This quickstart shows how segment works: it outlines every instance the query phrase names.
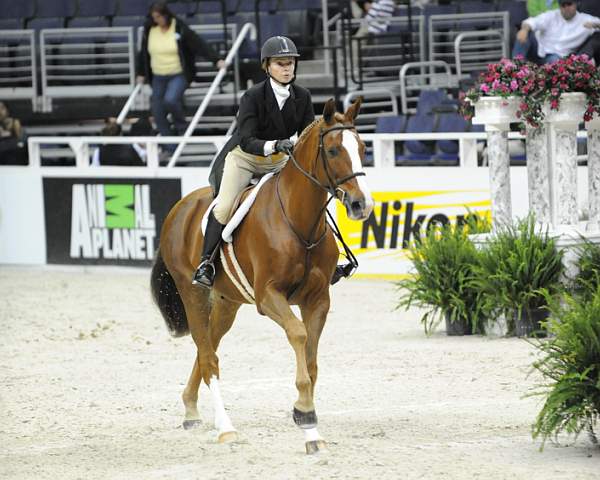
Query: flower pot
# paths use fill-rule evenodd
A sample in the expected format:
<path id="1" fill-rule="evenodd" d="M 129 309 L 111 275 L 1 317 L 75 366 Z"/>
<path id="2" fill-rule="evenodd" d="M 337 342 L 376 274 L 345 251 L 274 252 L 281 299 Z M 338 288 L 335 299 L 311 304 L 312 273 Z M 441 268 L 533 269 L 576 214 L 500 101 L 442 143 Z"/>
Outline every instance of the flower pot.
<path id="1" fill-rule="evenodd" d="M 444 315 L 445 319 L 446 331 L 447 336 L 456 336 L 471 335 L 472 333 L 471 326 L 469 321 L 462 318 L 451 322 L 451 316 L 447 311 Z"/>
<path id="2" fill-rule="evenodd" d="M 547 319 L 549 315 L 549 311 L 546 309 L 539 308 L 529 311 L 529 315 L 525 308 L 521 310 L 520 315 L 518 310 L 515 310 L 513 315 L 515 327 L 515 335 L 518 337 L 546 337 L 546 330 L 542 327 L 541 322 Z"/>
<path id="3" fill-rule="evenodd" d="M 552 123 L 559 122 L 574 122 L 579 123 L 583 121 L 583 117 L 587 107 L 587 98 L 586 94 L 579 92 L 569 92 L 561 94 L 559 106 L 558 110 L 554 110 L 550 108 L 550 104 L 547 100 L 542 107 L 542 111 L 544 115 L 544 121 Z"/>
<path id="4" fill-rule="evenodd" d="M 492 96 L 488 97 L 483 96 L 474 104 L 475 110 L 475 115 L 472 120 L 472 124 L 508 124 L 520 121 L 517 117 L 517 113 L 519 109 L 520 102 L 519 98 L 515 96 L 507 97 Z"/>

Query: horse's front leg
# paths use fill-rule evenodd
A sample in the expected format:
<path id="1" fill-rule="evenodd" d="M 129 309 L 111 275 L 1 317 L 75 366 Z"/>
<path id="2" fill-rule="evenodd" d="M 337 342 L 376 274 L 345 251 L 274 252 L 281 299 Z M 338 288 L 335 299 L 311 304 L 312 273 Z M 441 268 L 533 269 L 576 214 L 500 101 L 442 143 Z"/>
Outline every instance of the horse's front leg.
<path id="1" fill-rule="evenodd" d="M 308 372 L 311 380 L 311 391 L 310 393 L 314 404 L 314 392 L 317 380 L 318 370 L 317 357 L 319 340 L 326 320 L 330 305 L 329 291 L 325 290 L 318 298 L 311 298 L 304 304 L 300 305 L 301 315 L 307 331 L 306 354 Z M 323 449 L 326 447 L 325 441 L 319 435 L 316 427 L 317 419 L 315 414 L 315 424 L 314 428 L 305 429 L 306 445 L 307 453 L 313 453 Z"/>
<path id="2" fill-rule="evenodd" d="M 257 306 L 260 312 L 267 315 L 283 328 L 286 333 L 288 340 L 294 351 L 296 358 L 296 385 L 299 395 L 293 410 L 294 421 L 305 431 L 307 446 L 307 453 L 313 453 L 317 450 L 308 447 L 308 442 L 323 442 L 316 430 L 317 421 L 312 394 L 313 388 L 307 365 L 306 349 L 308 333 L 305 326 L 301 320 L 295 316 L 283 294 L 277 291 L 271 286 L 267 286 L 263 292 L 257 292 Z"/>

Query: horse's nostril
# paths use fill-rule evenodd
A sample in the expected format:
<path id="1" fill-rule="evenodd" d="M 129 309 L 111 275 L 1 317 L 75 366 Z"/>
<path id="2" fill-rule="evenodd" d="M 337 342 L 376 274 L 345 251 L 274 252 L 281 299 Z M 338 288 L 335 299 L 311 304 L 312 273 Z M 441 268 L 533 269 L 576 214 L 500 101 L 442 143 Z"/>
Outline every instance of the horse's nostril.
<path id="1" fill-rule="evenodd" d="M 351 207 L 353 211 L 359 211 L 363 209 L 364 207 L 364 203 L 361 201 L 355 201 L 351 203 Z"/>

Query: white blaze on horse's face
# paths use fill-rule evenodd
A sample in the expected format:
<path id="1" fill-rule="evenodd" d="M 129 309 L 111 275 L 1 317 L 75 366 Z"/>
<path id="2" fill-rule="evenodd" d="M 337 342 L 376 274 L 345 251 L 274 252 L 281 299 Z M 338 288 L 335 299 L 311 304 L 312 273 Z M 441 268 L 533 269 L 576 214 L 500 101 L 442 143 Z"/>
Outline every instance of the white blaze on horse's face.
<path id="1" fill-rule="evenodd" d="M 354 220 L 364 220 L 368 218 L 373 208 L 373 202 L 370 190 L 367 184 L 365 176 L 355 176 L 359 189 L 364 198 L 362 199 L 346 197 L 345 204 L 347 211 L 349 217 Z M 342 135 L 342 144 L 351 159 L 353 173 L 363 172 L 363 168 L 359 151 L 359 143 L 355 132 L 351 130 L 343 130 Z"/>

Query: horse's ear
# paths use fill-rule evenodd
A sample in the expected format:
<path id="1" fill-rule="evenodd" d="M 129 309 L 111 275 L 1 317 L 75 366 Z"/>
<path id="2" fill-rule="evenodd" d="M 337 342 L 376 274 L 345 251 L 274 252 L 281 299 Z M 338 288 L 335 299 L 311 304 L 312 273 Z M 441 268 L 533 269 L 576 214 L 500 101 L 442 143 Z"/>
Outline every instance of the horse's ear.
<path id="1" fill-rule="evenodd" d="M 325 104 L 323 112 L 323 117 L 326 124 L 332 124 L 334 120 L 334 116 L 336 111 L 335 100 L 331 97 Z"/>
<path id="2" fill-rule="evenodd" d="M 354 123 L 354 121 L 358 115 L 363 99 L 363 97 L 359 96 L 354 102 L 347 110 L 344 115 L 347 121 Z"/>

